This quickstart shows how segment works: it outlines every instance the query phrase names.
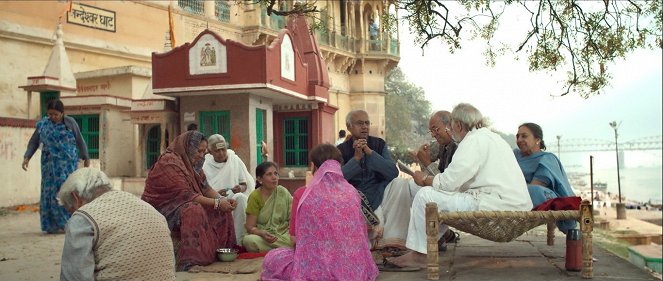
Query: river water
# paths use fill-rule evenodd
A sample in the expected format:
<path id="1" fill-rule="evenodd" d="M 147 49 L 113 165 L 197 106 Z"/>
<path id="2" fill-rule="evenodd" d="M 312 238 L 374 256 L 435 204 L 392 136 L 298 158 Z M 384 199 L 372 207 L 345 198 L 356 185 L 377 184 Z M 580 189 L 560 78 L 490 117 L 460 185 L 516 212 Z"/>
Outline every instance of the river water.
<path id="1" fill-rule="evenodd" d="M 619 167 L 621 191 L 622 195 L 629 201 L 644 202 L 650 202 L 653 204 L 662 204 L 663 170 L 661 151 L 626 151 Z M 603 182 L 607 183 L 607 191 L 613 194 L 618 194 L 618 189 L 616 157 L 615 152 L 572 152 L 566 153 L 562 152 L 560 156 L 561 161 L 564 166 L 567 173 L 583 174 L 582 178 L 587 182 L 587 188 L 589 188 L 590 176 L 589 178 L 590 168 L 590 155 L 594 156 L 593 173 L 594 182 Z"/>

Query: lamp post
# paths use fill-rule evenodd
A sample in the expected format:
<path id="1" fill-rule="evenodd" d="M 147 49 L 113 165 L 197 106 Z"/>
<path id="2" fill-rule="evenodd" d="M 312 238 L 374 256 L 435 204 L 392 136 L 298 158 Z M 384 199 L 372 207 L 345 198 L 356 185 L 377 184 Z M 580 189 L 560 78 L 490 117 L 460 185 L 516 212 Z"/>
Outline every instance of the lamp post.
<path id="1" fill-rule="evenodd" d="M 626 219 L 625 205 L 622 202 L 621 190 L 620 177 L 619 156 L 618 149 L 618 128 L 621 123 L 621 121 L 618 125 L 616 121 L 613 121 L 608 124 L 614 129 L 615 137 L 615 146 L 617 165 L 617 169 L 618 197 L 618 202 L 619 202 L 616 207 L 617 211 L 617 219 Z"/>
<path id="2" fill-rule="evenodd" d="M 561 135 L 557 135 L 556 137 L 557 139 L 557 149 L 558 155 L 557 155 L 561 162 L 560 146 L 560 143 Z"/>

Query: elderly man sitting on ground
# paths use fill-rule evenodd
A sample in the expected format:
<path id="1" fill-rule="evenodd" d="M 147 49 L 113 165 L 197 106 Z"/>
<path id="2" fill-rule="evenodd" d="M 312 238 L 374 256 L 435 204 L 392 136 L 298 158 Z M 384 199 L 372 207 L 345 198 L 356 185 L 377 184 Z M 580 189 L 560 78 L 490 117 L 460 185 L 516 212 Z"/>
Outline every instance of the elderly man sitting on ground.
<path id="1" fill-rule="evenodd" d="M 448 212 L 461 211 L 493 210 L 500 211 L 505 210 L 522 211 L 531 210 L 532 204 L 524 177 L 508 144 L 500 136 L 486 128 L 486 122 L 480 112 L 470 104 L 462 103 L 455 107 L 451 114 L 451 132 L 453 140 L 459 144 L 451 162 L 444 172 L 433 177 L 428 176 L 421 172 L 416 172 L 414 178 L 418 185 L 425 186 L 416 194 L 411 210 L 412 216 L 409 224 L 406 248 L 413 250 L 404 255 L 385 262 L 385 266 L 402 267 L 424 267 L 426 263 L 427 243 L 425 228 L 425 204 L 431 202 L 435 202 L 440 210 Z M 448 227 L 440 224 L 440 233 L 444 233 Z"/>
<path id="2" fill-rule="evenodd" d="M 173 247 L 167 223 L 164 217 L 150 205 L 134 195 L 123 191 L 113 191 L 110 181 L 102 171 L 92 168 L 82 168 L 72 173 L 64 183 L 58 195 L 58 199 L 72 215 L 67 224 L 61 264 L 61 280 L 175 280 L 175 263 Z"/>

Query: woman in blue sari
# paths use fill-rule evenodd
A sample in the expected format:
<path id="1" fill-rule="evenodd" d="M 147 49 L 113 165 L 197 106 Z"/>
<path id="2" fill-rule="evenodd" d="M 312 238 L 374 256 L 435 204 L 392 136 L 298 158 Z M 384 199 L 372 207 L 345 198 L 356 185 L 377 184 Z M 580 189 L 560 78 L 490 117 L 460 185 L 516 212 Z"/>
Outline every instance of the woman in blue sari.
<path id="1" fill-rule="evenodd" d="M 66 223 L 70 215 L 63 206 L 58 205 L 56 196 L 67 177 L 76 170 L 79 157 L 84 160 L 84 166 L 88 167 L 90 162 L 86 144 L 82 138 L 79 128 L 75 120 L 71 117 L 64 115 L 64 104 L 59 100 L 52 100 L 47 103 L 47 116 L 37 122 L 35 131 L 29 141 L 22 165 L 23 169 L 27 171 L 29 161 L 42 143 L 41 164 L 41 170 L 42 178 L 41 185 L 40 208 L 41 230 L 51 234 L 63 232 Z"/>
<path id="2" fill-rule="evenodd" d="M 543 135 L 541 127 L 534 123 L 525 123 L 520 125 L 516 137 L 518 148 L 514 150 L 515 156 L 525 177 L 532 202 L 535 207 L 553 198 L 570 197 L 575 196 L 563 167 L 559 159 L 552 153 L 544 151 L 546 147 L 543 140 Z M 575 228 L 576 224 L 575 220 L 568 220 L 557 222 L 558 228 L 565 233 L 570 229 Z"/>

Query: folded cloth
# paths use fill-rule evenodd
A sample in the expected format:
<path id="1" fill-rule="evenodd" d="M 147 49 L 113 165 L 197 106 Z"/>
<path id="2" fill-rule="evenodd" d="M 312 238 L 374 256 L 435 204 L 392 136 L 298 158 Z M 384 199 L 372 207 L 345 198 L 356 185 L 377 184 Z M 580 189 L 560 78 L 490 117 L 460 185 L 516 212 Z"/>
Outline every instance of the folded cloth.
<path id="1" fill-rule="evenodd" d="M 243 252 L 245 253 L 241 253 L 238 255 L 238 259 L 252 259 L 256 258 L 263 257 L 267 254 L 267 252 L 253 253 L 247 252 Z"/>
<path id="2" fill-rule="evenodd" d="M 579 210 L 581 201 L 581 198 L 576 196 L 571 197 L 561 197 L 550 199 L 533 208 L 532 211 L 540 211 L 561 210 Z"/>

